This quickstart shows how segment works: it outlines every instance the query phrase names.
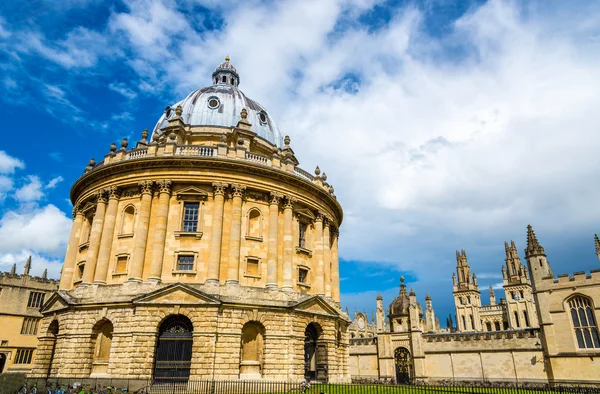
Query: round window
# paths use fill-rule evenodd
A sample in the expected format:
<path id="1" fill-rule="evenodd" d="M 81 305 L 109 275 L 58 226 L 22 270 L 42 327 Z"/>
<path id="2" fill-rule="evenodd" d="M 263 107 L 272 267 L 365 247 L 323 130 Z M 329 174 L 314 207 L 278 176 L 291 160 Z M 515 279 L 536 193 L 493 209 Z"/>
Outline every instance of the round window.
<path id="1" fill-rule="evenodd" d="M 267 116 L 265 112 L 260 112 L 259 115 L 259 119 L 261 123 L 266 123 L 267 121 Z"/>
<path id="2" fill-rule="evenodd" d="M 212 109 L 215 109 L 219 107 L 220 106 L 220 102 L 218 98 L 216 97 L 210 97 L 208 100 L 208 107 Z"/>
<path id="3" fill-rule="evenodd" d="M 168 118 L 170 117 L 171 113 L 171 107 L 167 106 L 165 110 L 165 117 Z"/>

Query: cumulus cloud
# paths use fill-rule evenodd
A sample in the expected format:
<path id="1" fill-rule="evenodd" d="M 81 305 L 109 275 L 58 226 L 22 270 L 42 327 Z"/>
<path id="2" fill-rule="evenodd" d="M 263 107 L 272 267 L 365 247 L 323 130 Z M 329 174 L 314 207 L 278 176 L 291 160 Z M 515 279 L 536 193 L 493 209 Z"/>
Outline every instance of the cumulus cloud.
<path id="1" fill-rule="evenodd" d="M 56 258 L 62 258 L 68 238 L 71 225 L 71 220 L 60 210 L 55 206 L 50 204 L 42 207 L 21 211 L 9 210 L 0 219 L 0 256 L 19 254 L 26 250 Z"/>
<path id="2" fill-rule="evenodd" d="M 45 189 L 52 189 L 56 187 L 60 182 L 64 181 L 64 178 L 61 176 L 57 176 L 49 181 L 45 186 Z"/>
<path id="3" fill-rule="evenodd" d="M 4 151 L 0 150 L 0 174 L 10 174 L 14 173 L 15 169 L 22 169 L 26 166 L 22 161 L 9 155 Z"/>
<path id="4" fill-rule="evenodd" d="M 37 201 L 42 198 L 45 194 L 41 191 L 43 186 L 39 178 L 40 177 L 29 175 L 31 176 L 27 176 L 27 182 L 15 191 L 14 196 L 15 199 L 21 202 L 28 202 Z"/>
<path id="5" fill-rule="evenodd" d="M 17 273 L 19 274 L 23 273 L 25 264 L 29 256 L 31 256 L 32 260 L 30 275 L 35 276 L 41 276 L 47 268 L 47 277 L 57 279 L 60 277 L 60 271 L 62 267 L 62 259 L 52 259 L 36 253 L 31 250 L 23 250 L 17 253 L 0 253 L 0 272 L 8 272 L 15 263 L 17 266 Z"/>

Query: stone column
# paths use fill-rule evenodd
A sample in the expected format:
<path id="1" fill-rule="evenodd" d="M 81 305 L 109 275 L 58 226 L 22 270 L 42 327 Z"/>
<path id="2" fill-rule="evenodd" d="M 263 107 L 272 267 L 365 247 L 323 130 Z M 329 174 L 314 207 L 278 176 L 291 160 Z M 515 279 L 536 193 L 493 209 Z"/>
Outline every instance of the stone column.
<path id="1" fill-rule="evenodd" d="M 282 288 L 285 290 L 292 290 L 293 286 L 293 209 L 293 205 L 296 201 L 290 197 L 286 197 L 284 205 L 283 216 L 284 220 L 283 231 L 283 284 Z"/>
<path id="2" fill-rule="evenodd" d="M 339 268 L 338 241 L 339 237 L 339 232 L 336 228 L 332 228 L 332 232 L 331 234 L 333 238 L 332 240 L 331 253 L 331 277 L 332 297 L 335 302 L 340 302 L 340 291 Z"/>
<path id="3" fill-rule="evenodd" d="M 314 224 L 315 230 L 315 267 L 314 290 L 315 294 L 320 295 L 324 295 L 324 264 L 323 241 L 323 216 L 321 212 L 317 212 Z"/>
<path id="4" fill-rule="evenodd" d="M 131 259 L 131 269 L 129 269 L 128 281 L 140 282 L 142 278 L 148 236 L 150 215 L 152 198 L 153 181 L 146 180 L 138 182 L 141 194 L 141 202 L 139 211 L 139 215 L 135 229 L 133 251 Z"/>
<path id="5" fill-rule="evenodd" d="M 324 275 L 324 286 L 325 296 L 331 298 L 332 294 L 331 279 L 331 261 L 330 238 L 330 233 L 329 220 L 325 217 L 323 224 L 324 224 L 323 233 L 323 253 Z"/>
<path id="6" fill-rule="evenodd" d="M 206 283 L 219 283 L 220 259 L 221 252 L 222 232 L 224 201 L 224 195 L 227 184 L 219 182 L 214 182 L 213 185 L 214 191 L 213 204 L 212 227 L 208 263 L 208 273 Z"/>
<path id="7" fill-rule="evenodd" d="M 105 284 L 109 267 L 112 244 L 115 227 L 119 196 L 118 187 L 112 186 L 106 189 L 109 198 L 108 205 L 105 215 L 98 257 L 97 267 L 95 271 L 94 282 L 96 284 Z"/>
<path id="8" fill-rule="evenodd" d="M 96 267 L 104 219 L 107 201 L 106 195 L 104 190 L 96 192 L 97 204 L 96 209 L 91 228 L 89 240 L 89 244 L 84 269 L 82 280 L 82 284 L 91 284 L 94 278 L 94 274 Z"/>
<path id="9" fill-rule="evenodd" d="M 278 287 L 277 281 L 278 277 L 278 222 L 279 202 L 282 196 L 272 191 L 269 196 L 269 230 L 268 239 L 267 272 L 267 281 L 266 288 L 274 288 Z"/>
<path id="10" fill-rule="evenodd" d="M 150 266 L 148 281 L 161 282 L 161 278 L 165 244 L 170 200 L 172 180 L 160 180 L 156 182 L 159 189 L 158 205 L 157 209 L 156 218 L 152 247 L 152 258 Z"/>
<path id="11" fill-rule="evenodd" d="M 73 209 L 73 222 L 71 230 L 63 267 L 59 285 L 59 290 L 66 290 L 70 289 L 72 285 L 73 273 L 76 262 L 77 255 L 79 247 L 80 232 L 84 218 L 84 216 L 78 203 Z"/>
<path id="12" fill-rule="evenodd" d="M 239 184 L 231 184 L 233 197 L 232 202 L 232 215 L 230 235 L 228 275 L 226 284 L 231 285 L 239 284 L 240 252 L 241 229 L 242 213 L 242 198 L 246 187 Z"/>

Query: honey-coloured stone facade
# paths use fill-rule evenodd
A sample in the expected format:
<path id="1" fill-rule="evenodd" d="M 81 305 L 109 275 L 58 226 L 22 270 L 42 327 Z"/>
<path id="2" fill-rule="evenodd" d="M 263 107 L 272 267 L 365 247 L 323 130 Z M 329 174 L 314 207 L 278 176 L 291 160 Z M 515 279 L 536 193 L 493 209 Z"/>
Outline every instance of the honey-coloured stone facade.
<path id="1" fill-rule="evenodd" d="M 138 378 L 167 377 L 182 379 L 245 379 L 298 380 L 305 378 L 348 382 L 348 327 L 350 320 L 340 307 L 338 248 L 338 229 L 342 221 L 342 209 L 325 174 L 317 168 L 314 176 L 299 168 L 289 137 L 279 140 L 278 130 L 264 109 L 237 90 L 238 74 L 228 61 L 215 70 L 214 85 L 194 92 L 185 100 L 167 109 L 149 141 L 146 129 L 135 148 L 128 150 L 128 140 L 123 140 L 119 151 L 114 143 L 101 163 L 91 162 L 72 188 L 73 222 L 58 291 L 42 310 L 44 317 L 33 376 Z M 231 126 L 223 126 L 223 114 L 240 104 L 245 105 Z M 210 115 L 198 116 L 199 111 L 216 111 Z M 174 341 L 178 342 L 179 350 L 168 347 Z M 250 117 L 261 124 L 252 126 Z"/>

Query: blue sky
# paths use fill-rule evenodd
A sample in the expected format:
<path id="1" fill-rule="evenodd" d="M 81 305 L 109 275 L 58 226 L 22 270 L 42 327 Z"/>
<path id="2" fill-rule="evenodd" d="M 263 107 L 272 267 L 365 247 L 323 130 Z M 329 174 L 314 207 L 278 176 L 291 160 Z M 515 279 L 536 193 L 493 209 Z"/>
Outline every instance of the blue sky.
<path id="1" fill-rule="evenodd" d="M 268 108 L 284 133 L 289 135 L 302 167 L 310 172 L 317 165 L 326 172 L 346 213 L 340 236 L 342 303 L 350 309 L 373 311 L 377 292 L 381 292 L 387 305 L 397 293 L 400 274 L 405 276 L 422 303 L 428 291 L 442 322 L 453 307 L 451 275 L 455 267 L 455 249 L 465 249 L 482 288 L 500 283 L 500 269 L 504 259 L 503 241 L 514 240 L 520 251 L 524 250 L 526 225 L 532 223 L 556 273 L 590 270 L 600 265 L 594 253 L 593 234 L 600 231 L 599 133 L 600 119 L 600 4 L 592 1 L 459 1 L 297 0 L 244 2 L 207 0 L 168 2 L 159 1 L 40 0 L 0 3 L 0 76 L 3 141 L 0 145 L 0 270 L 8 270 L 15 261 L 21 268 L 28 254 L 34 255 L 34 274 L 48 268 L 51 275 L 58 275 L 70 226 L 69 189 L 92 156 L 100 160 L 112 143 L 126 137 L 134 143 L 144 128 L 152 129 L 166 105 L 177 101 L 193 89 L 209 84 L 211 70 L 228 54 L 241 74 L 241 90 Z"/>

